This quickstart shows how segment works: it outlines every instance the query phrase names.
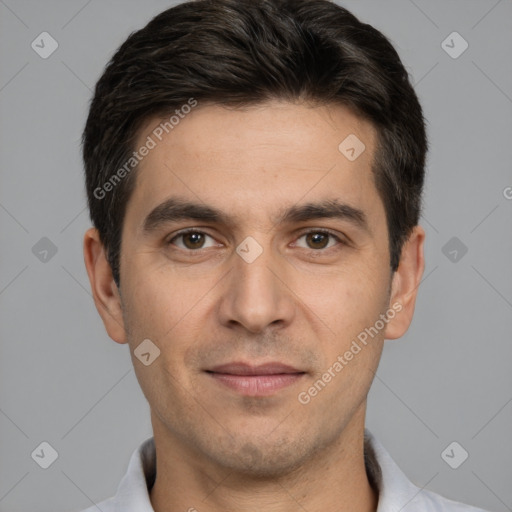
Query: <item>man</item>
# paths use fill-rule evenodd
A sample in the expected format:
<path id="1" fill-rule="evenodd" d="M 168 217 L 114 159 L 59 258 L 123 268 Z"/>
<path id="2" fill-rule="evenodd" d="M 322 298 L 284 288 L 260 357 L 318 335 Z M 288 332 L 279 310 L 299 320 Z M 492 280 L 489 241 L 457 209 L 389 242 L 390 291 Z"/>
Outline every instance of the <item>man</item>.
<path id="1" fill-rule="evenodd" d="M 135 452 L 115 497 L 97 505 L 103 512 L 240 511 L 320 511 L 383 512 L 403 510 L 477 511 L 414 486 L 365 427 L 366 398 L 381 356 L 384 340 L 401 337 L 409 327 L 424 266 L 424 230 L 418 225 L 427 145 L 422 111 L 401 61 L 386 37 L 327 0 L 200 0 L 179 5 L 160 14 L 119 48 L 97 84 L 82 142 L 92 227 L 84 236 L 84 256 L 95 302 L 110 337 L 118 343 L 128 343 L 136 374 L 150 407 L 154 435 Z"/>

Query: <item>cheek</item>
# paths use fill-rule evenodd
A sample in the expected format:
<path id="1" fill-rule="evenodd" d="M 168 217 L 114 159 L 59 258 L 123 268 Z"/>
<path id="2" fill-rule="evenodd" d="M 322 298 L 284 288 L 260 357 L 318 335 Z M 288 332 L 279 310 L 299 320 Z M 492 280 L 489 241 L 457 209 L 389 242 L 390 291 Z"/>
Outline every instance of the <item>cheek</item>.
<path id="1" fill-rule="evenodd" d="M 204 283 L 185 279 L 176 272 L 162 265 L 158 270 L 142 263 L 137 267 L 133 266 L 132 275 L 137 277 L 127 287 L 126 294 L 129 295 L 131 323 L 138 334 L 164 341 L 179 327 L 185 317 L 198 303 L 204 293 Z"/>
<path id="2" fill-rule="evenodd" d="M 157 411 L 165 411 L 176 400 L 183 400 L 182 391 L 188 377 L 183 366 L 183 359 L 186 348 L 192 344 L 197 334 L 191 328 L 190 315 L 194 297 L 179 292 L 179 287 L 174 286 L 175 280 L 165 280 L 155 277 L 156 273 L 152 276 L 148 275 L 131 286 L 126 286 L 125 293 L 128 297 L 125 312 L 125 322 L 128 326 L 128 340 L 133 364 L 138 381 L 145 396 L 149 403 L 154 405 Z M 147 338 L 154 344 L 159 355 L 147 366 L 137 358 L 135 350 Z M 172 287 L 167 283 L 173 283 Z"/>
<path id="3" fill-rule="evenodd" d="M 337 281 L 331 281 L 328 294 L 308 304 L 314 311 L 323 311 L 319 315 L 330 329 L 325 328 L 325 334 L 317 333 L 318 350 L 322 352 L 323 366 L 312 382 L 329 380 L 329 390 L 323 395 L 324 399 L 342 408 L 347 406 L 347 393 L 354 397 L 354 404 L 367 392 L 379 362 L 383 346 L 384 330 L 379 323 L 375 329 L 376 322 L 380 322 L 380 315 L 387 310 L 387 282 L 374 273 L 369 272 L 359 275 L 354 272 Z"/>
<path id="4" fill-rule="evenodd" d="M 174 388 L 173 395 L 178 396 L 183 385 L 192 377 L 185 364 L 188 349 L 193 351 L 205 338 L 205 318 L 212 314 L 207 308 L 210 302 L 207 293 L 213 286 L 214 281 L 190 279 L 168 268 L 161 269 L 150 272 L 146 271 L 145 277 L 128 288 L 130 306 L 127 311 L 128 321 L 130 325 L 129 340 L 132 352 L 141 341 L 147 338 L 153 341 L 161 352 L 153 366 L 141 368 L 137 374 L 142 386 L 149 392 L 160 395 L 162 389 Z M 139 362 L 134 360 L 135 366 L 141 366 Z M 181 381 L 181 386 L 176 383 Z M 152 372 L 146 370 L 152 368 Z"/>
<path id="5" fill-rule="evenodd" d="M 353 268 L 327 276 L 317 277 L 314 289 L 302 289 L 301 296 L 306 298 L 304 302 L 312 311 L 318 315 L 340 340 L 346 340 L 352 336 L 357 335 L 360 330 L 373 324 L 378 317 L 387 307 L 388 291 L 389 282 L 382 269 L 373 268 L 369 265 L 362 264 L 359 268 Z"/>

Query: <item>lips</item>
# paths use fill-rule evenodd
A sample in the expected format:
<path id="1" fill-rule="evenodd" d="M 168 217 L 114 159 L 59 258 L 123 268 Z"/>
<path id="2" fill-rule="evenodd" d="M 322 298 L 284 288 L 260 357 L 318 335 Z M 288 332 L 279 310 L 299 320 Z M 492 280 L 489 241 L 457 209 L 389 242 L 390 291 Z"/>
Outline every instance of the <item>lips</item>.
<path id="1" fill-rule="evenodd" d="M 255 366 L 240 362 L 235 362 L 214 367 L 206 372 L 213 380 L 222 386 L 245 396 L 261 397 L 274 395 L 279 391 L 298 382 L 307 373 L 294 367 L 277 362 L 272 362 Z"/>
<path id="2" fill-rule="evenodd" d="M 208 371 L 215 373 L 229 374 L 234 375 L 269 375 L 284 374 L 305 373 L 300 370 L 284 364 L 276 362 L 272 362 L 255 366 L 240 362 L 235 362 L 217 366 Z"/>

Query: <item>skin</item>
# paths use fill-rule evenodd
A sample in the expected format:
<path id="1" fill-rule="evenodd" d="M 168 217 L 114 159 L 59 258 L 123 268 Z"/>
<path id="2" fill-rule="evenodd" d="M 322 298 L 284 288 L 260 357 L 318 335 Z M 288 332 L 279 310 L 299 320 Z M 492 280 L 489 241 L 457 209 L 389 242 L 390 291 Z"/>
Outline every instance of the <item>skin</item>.
<path id="1" fill-rule="evenodd" d="M 244 109 L 229 109 L 216 105 L 199 105 L 139 163 L 135 192 L 128 202 L 122 233 L 121 288 L 117 289 L 96 230 L 92 228 L 84 236 L 84 255 L 95 303 L 112 340 L 129 344 L 138 381 L 149 403 L 157 453 L 157 479 L 149 497 L 156 512 L 196 509 L 200 512 L 257 511 L 296 512 L 299 505 L 308 511 L 376 511 L 378 497 L 369 484 L 363 460 L 363 437 L 367 395 L 381 355 L 384 340 L 404 335 L 412 319 L 417 291 L 424 268 L 423 245 L 425 232 L 417 225 L 402 250 L 400 266 L 394 274 L 390 270 L 389 240 L 383 203 L 375 186 L 371 168 L 377 138 L 373 126 L 341 106 L 317 106 L 274 101 Z M 255 365 L 277 360 L 305 372 L 298 382 L 265 397 L 243 396 L 213 380 L 204 370 L 234 360 Z M 171 221 L 148 235 L 141 229 L 147 213 L 172 195 L 220 208 L 232 221 L 229 226 L 194 220 Z M 327 218 L 277 224 L 274 217 L 285 207 L 334 198 L 365 213 L 367 230 L 346 219 Z M 352 341 L 397 302 L 403 309 L 307 404 L 299 403 L 297 394 L 308 389 L 350 348 Z M 337 148 L 349 134 L 355 134 L 367 147 L 352 163 Z M 146 367 L 132 353 L 147 337 L 160 349 L 160 356 Z M 241 258 L 235 248 L 251 235 L 264 252 L 250 264 Z M 190 237 L 174 238 L 179 230 L 192 227 L 206 234 L 199 257 Z M 304 231 L 332 230 L 345 244 L 329 236 L 324 243 L 305 235 Z M 159 121 L 151 118 L 141 131 L 137 147 L 141 146 Z"/>

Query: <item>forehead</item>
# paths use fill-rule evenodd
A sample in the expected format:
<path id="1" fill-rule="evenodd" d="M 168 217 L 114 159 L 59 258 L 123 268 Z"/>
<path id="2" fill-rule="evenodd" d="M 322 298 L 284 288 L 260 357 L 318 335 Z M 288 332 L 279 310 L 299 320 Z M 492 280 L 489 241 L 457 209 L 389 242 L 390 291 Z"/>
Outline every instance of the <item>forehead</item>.
<path id="1" fill-rule="evenodd" d="M 379 199 L 375 189 L 372 168 L 377 133 L 371 124 L 340 105 L 315 106 L 274 101 L 241 109 L 228 108 L 218 105 L 199 105 L 171 125 L 165 122 L 170 119 L 150 119 L 139 132 L 136 149 L 146 145 L 150 139 L 152 148 L 138 164 L 135 189 L 127 207 L 127 219 L 130 214 L 140 227 L 143 217 L 153 208 L 173 195 L 192 199 L 215 207 L 241 219 L 252 218 L 264 222 L 265 212 L 271 215 L 285 206 L 313 199 L 331 200 L 340 197 L 345 203 L 360 207 L 369 207 Z"/>

